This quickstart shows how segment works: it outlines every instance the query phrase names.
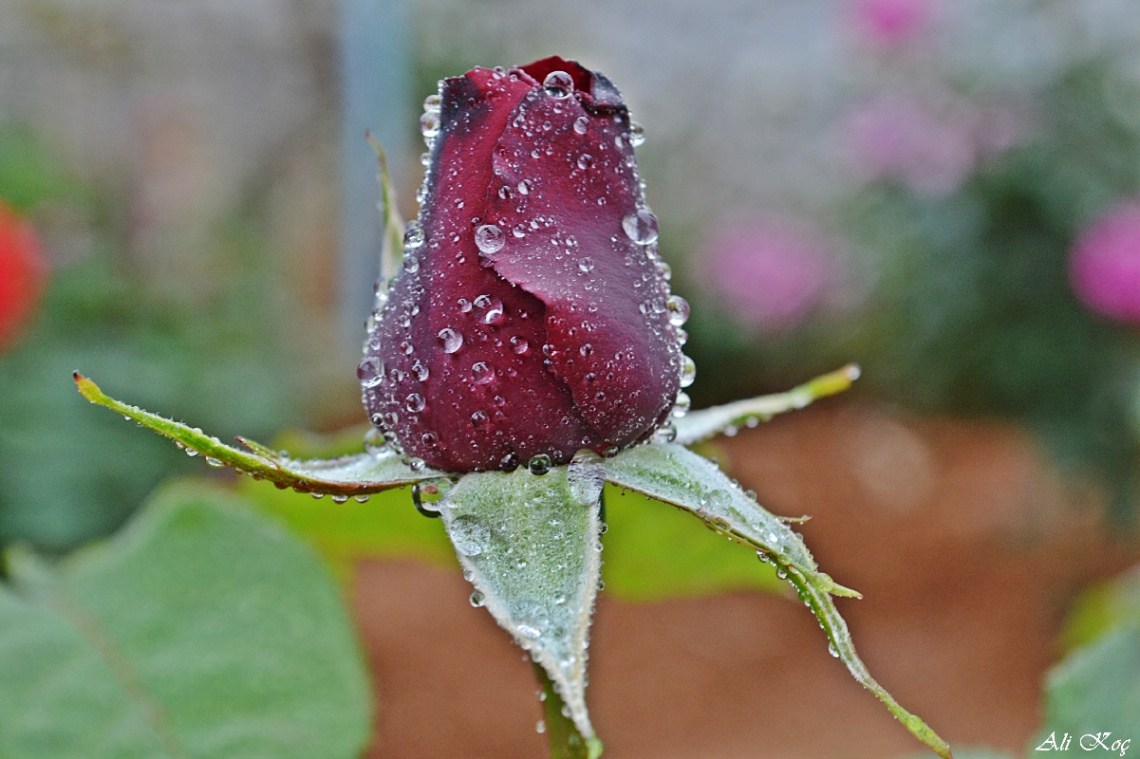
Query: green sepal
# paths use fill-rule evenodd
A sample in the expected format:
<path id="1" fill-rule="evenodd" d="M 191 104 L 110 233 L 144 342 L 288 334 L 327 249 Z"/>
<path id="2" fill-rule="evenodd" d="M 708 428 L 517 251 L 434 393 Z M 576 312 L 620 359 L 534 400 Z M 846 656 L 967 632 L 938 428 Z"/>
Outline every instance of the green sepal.
<path id="1" fill-rule="evenodd" d="M 218 438 L 207 435 L 200 430 L 110 398 L 92 381 L 76 372 L 74 378 L 80 393 L 91 402 L 120 413 L 125 417 L 173 440 L 184 449 L 201 455 L 208 464 L 215 467 L 228 466 L 259 479 L 268 480 L 283 488 L 290 487 L 298 491 L 337 496 L 363 496 L 446 475 L 426 467 L 415 469 L 403 462 L 398 454 L 390 450 L 375 454 L 367 453 L 328 460 L 294 460 L 263 445 L 244 438 L 237 438 L 249 451 L 224 444 Z"/>
<path id="2" fill-rule="evenodd" d="M 606 481 L 665 502 L 692 513 L 712 529 L 754 549 L 763 560 L 772 562 L 777 568 L 777 572 L 794 586 L 801 600 L 810 607 L 827 635 L 832 653 L 843 661 L 856 680 L 878 697 L 912 734 L 940 756 L 951 759 L 950 747 L 919 718 L 904 709 L 870 674 L 856 652 L 847 626 L 833 603 L 832 596 L 860 597 L 858 593 L 838 584 L 819 569 L 801 537 L 787 526 L 785 521 L 769 513 L 710 461 L 677 444 L 649 444 L 630 449 L 606 461 Z"/>
<path id="3" fill-rule="evenodd" d="M 691 412 L 675 422 L 677 433 L 675 442 L 685 445 L 695 443 L 721 433 L 743 427 L 754 427 L 776 415 L 803 408 L 819 399 L 846 391 L 860 375 L 861 371 L 857 365 L 849 364 L 841 369 L 822 375 L 786 392 L 762 396 Z"/>
<path id="4" fill-rule="evenodd" d="M 544 670 L 559 694 L 581 739 L 588 742 L 596 738 L 587 711 L 585 698 L 588 633 L 600 577 L 601 555 L 599 501 L 603 483 L 603 465 L 599 457 L 591 453 L 566 466 L 552 468 L 544 475 L 533 474 L 524 467 L 512 473 L 492 472 L 465 474 L 438 505 L 465 575 L 475 587 L 475 603 L 484 606 Z"/>

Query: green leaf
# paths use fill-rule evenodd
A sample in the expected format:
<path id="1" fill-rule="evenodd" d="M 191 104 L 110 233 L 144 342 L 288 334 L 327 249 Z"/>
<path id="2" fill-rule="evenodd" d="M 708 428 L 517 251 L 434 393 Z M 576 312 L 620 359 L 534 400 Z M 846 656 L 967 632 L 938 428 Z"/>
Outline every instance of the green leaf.
<path id="1" fill-rule="evenodd" d="M 190 453 L 200 454 L 212 466 L 230 466 L 255 478 L 268 480 L 281 487 L 291 487 L 299 491 L 333 495 L 337 498 L 366 495 L 442 476 L 440 472 L 424 467 L 414 469 L 403 462 L 398 454 L 390 450 L 374 454 L 369 453 L 328 460 L 297 461 L 248 439 L 238 438 L 249 452 L 229 446 L 197 429 L 162 417 L 106 396 L 94 382 L 76 372 L 74 376 L 79 392 L 91 402 L 106 407 L 152 430 L 170 438 Z"/>
<path id="2" fill-rule="evenodd" d="M 248 509 L 243 501 L 223 491 L 195 484 L 167 489 L 111 541 L 80 552 L 53 568 L 24 551 L 9 551 L 10 587 L 0 585 L 0 755 L 17 759 L 129 759 L 231 759 L 260 757 L 349 759 L 358 756 L 368 740 L 371 709 L 368 682 L 348 615 L 326 570 L 308 547 Z"/>
<path id="3" fill-rule="evenodd" d="M 603 464 L 597 455 L 579 455 L 569 466 L 553 468 L 541 477 L 523 468 L 512 473 L 494 472 L 465 475 L 439 504 L 445 525 L 466 574 L 477 590 L 475 597 L 550 676 L 577 730 L 587 742 L 596 741 L 585 704 L 587 638 L 600 575 L 601 557 L 599 502 L 603 481 Z"/>
<path id="4" fill-rule="evenodd" d="M 860 368 L 853 363 L 842 368 L 816 378 L 787 392 L 753 398 L 692 412 L 676 421 L 677 434 L 675 442 L 686 446 L 732 429 L 743 427 L 754 427 L 776 415 L 805 407 L 818 399 L 846 391 L 860 375 Z"/>
<path id="5" fill-rule="evenodd" d="M 1035 747 L 1048 739 L 1050 733 L 1055 733 L 1058 741 L 1065 732 L 1074 736 L 1074 745 L 1083 736 L 1092 733 L 1112 733 L 1106 744 L 1122 739 L 1140 739 L 1140 627 L 1132 624 L 1102 638 L 1092 645 L 1072 654 L 1050 672 L 1047 681 L 1046 725 L 1035 739 Z M 1112 753 L 1123 755 L 1118 746 Z"/>
<path id="6" fill-rule="evenodd" d="M 839 585 L 819 569 L 802 539 L 782 521 L 762 508 L 711 462 L 678 445 L 653 444 L 634 447 L 606 461 L 606 478 L 610 483 L 642 493 L 690 512 L 712 529 L 756 549 L 762 559 L 774 563 L 778 573 L 792 583 L 800 597 L 812 610 L 828 636 L 831 651 L 844 662 L 855 679 L 878 697 L 912 734 L 942 757 L 950 757 L 950 747 L 919 718 L 902 708 L 894 698 L 873 679 L 856 652 L 845 622 L 834 605 L 831 595 L 858 597 L 856 592 Z"/>

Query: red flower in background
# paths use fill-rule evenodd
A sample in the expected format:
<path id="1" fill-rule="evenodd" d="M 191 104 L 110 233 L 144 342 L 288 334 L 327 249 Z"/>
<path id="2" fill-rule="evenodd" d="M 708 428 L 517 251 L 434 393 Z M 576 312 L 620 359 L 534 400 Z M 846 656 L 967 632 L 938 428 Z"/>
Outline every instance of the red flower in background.
<path id="1" fill-rule="evenodd" d="M 21 329 L 32 315 L 47 280 L 47 268 L 38 236 L 30 222 L 18 215 L 0 200 L 0 351 L 11 346 Z"/>
<path id="2" fill-rule="evenodd" d="M 632 149 L 640 137 L 618 92 L 606 77 L 556 57 L 507 71 L 478 68 L 443 82 L 438 98 L 429 98 L 421 125 L 432 148 L 419 221 L 409 226 L 404 264 L 372 329 L 359 370 L 364 402 L 374 424 L 409 455 L 442 470 L 510 469 L 542 455 L 554 464 L 564 463 L 582 448 L 608 453 L 645 439 L 669 417 L 690 362 L 681 355 L 679 327 L 689 311 L 683 300 L 670 296 L 664 267 L 657 262 L 657 220 L 646 207 Z"/>

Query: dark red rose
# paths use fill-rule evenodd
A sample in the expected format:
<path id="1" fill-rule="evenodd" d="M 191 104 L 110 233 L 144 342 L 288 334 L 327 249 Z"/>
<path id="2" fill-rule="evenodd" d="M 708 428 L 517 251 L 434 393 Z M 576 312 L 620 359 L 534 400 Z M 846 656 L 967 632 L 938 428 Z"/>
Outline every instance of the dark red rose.
<path id="1" fill-rule="evenodd" d="M 680 352 L 685 302 L 668 294 L 667 271 L 656 253 L 657 222 L 646 206 L 632 149 L 640 137 L 616 88 L 603 76 L 556 57 L 507 71 L 478 68 L 442 82 L 439 94 L 428 99 L 421 125 L 431 150 L 419 221 L 409 224 L 403 269 L 380 300 L 359 370 L 365 405 L 374 424 L 408 456 L 445 471 L 509 469 L 541 455 L 560 465 L 583 447 L 607 454 L 645 439 L 668 420 L 689 362 Z"/>
<path id="2" fill-rule="evenodd" d="M 46 282 L 47 268 L 37 234 L 29 221 L 20 217 L 0 200 L 0 351 L 9 346 L 32 314 Z"/>

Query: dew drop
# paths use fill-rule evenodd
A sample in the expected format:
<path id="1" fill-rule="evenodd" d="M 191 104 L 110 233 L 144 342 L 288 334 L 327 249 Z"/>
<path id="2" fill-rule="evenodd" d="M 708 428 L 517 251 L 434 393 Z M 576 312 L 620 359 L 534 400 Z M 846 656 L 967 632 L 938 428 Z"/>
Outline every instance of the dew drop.
<path id="1" fill-rule="evenodd" d="M 459 309 L 461 313 L 469 313 L 472 309 L 472 303 L 465 298 L 461 298 L 457 301 Z"/>
<path id="2" fill-rule="evenodd" d="M 440 94 L 436 93 L 432 93 L 426 97 L 423 103 L 423 107 L 424 111 L 440 111 L 441 109 L 442 99 Z"/>
<path id="3" fill-rule="evenodd" d="M 460 515 L 453 520 L 449 531 L 453 544 L 457 551 L 466 556 L 477 556 L 485 551 L 491 536 L 490 529 L 484 524 L 478 521 L 473 517 L 465 515 Z"/>
<path id="4" fill-rule="evenodd" d="M 636 148 L 642 145 L 645 141 L 645 134 L 643 125 L 636 121 L 631 121 L 630 124 L 629 141 L 631 146 Z"/>
<path id="5" fill-rule="evenodd" d="M 509 341 L 513 352 L 520 355 L 526 353 L 529 347 L 528 341 L 524 338 L 520 336 L 514 336 Z"/>
<path id="6" fill-rule="evenodd" d="M 579 352 L 582 357 L 585 358 L 589 357 L 593 352 L 592 344 L 586 343 L 580 347 Z"/>
<path id="7" fill-rule="evenodd" d="M 680 383 L 681 387 L 688 387 L 693 384 L 696 374 L 696 366 L 694 361 L 689 357 L 683 355 L 680 376 Z"/>
<path id="8" fill-rule="evenodd" d="M 691 399 L 687 393 L 682 391 L 677 394 L 672 413 L 673 418 L 681 418 L 687 415 L 691 407 Z"/>
<path id="9" fill-rule="evenodd" d="M 555 99 L 564 99 L 570 96 L 574 88 L 574 81 L 570 74 L 564 71 L 558 70 L 550 73 L 544 78 L 543 87 L 547 95 Z"/>
<path id="10" fill-rule="evenodd" d="M 388 445 L 385 440 L 381 431 L 375 428 L 371 428 L 364 434 L 364 446 L 367 453 L 376 456 L 386 453 L 388 449 Z"/>
<path id="11" fill-rule="evenodd" d="M 488 416 L 484 411 L 478 410 L 471 414 L 471 422 L 473 427 L 477 428 L 482 428 L 488 423 Z"/>
<path id="12" fill-rule="evenodd" d="M 690 315 L 690 309 L 689 305 L 685 299 L 677 295 L 671 295 L 666 302 L 666 308 L 669 315 L 669 321 L 675 327 L 679 327 L 686 323 Z"/>
<path id="13" fill-rule="evenodd" d="M 375 387 L 383 381 L 383 367 L 380 361 L 375 357 L 367 357 L 360 362 L 357 371 L 357 375 L 364 388 L 370 388 Z"/>
<path id="14" fill-rule="evenodd" d="M 475 234 L 475 241 L 478 248 L 483 255 L 490 255 L 495 253 L 502 249 L 505 243 L 502 230 L 496 225 L 489 224 L 478 227 Z"/>
<path id="15" fill-rule="evenodd" d="M 584 171 L 588 170 L 593 163 L 593 158 L 590 154 L 584 153 L 577 158 L 577 165 L 580 170 Z"/>
<path id="16" fill-rule="evenodd" d="M 405 248 L 417 248 L 423 245 L 425 239 L 425 235 L 421 225 L 416 221 L 412 221 L 407 224 L 403 240 Z"/>
<path id="17" fill-rule="evenodd" d="M 580 116 L 574 121 L 573 128 L 576 133 L 582 135 L 586 134 L 589 128 L 589 119 L 585 116 Z"/>
<path id="18" fill-rule="evenodd" d="M 487 305 L 482 318 L 483 323 L 491 325 L 496 324 L 502 321 L 504 314 L 504 307 L 500 298 L 493 297 Z"/>
<path id="19" fill-rule="evenodd" d="M 485 604 L 485 597 L 483 593 L 477 590 L 472 592 L 469 598 L 469 601 L 472 607 L 479 608 Z"/>
<path id="20" fill-rule="evenodd" d="M 416 360 L 411 367 L 411 371 L 418 381 L 423 382 L 427 380 L 430 374 L 430 371 L 426 365 L 424 365 L 422 361 Z"/>
<path id="21" fill-rule="evenodd" d="M 552 460 L 548 455 L 540 454 L 531 458 L 528 462 L 527 467 L 532 474 L 541 476 L 547 474 L 552 466 Z"/>
<path id="22" fill-rule="evenodd" d="M 481 361 L 473 364 L 471 369 L 473 378 L 476 384 L 487 384 L 494 380 L 494 371 L 489 367 L 487 363 Z"/>
<path id="23" fill-rule="evenodd" d="M 517 188 L 519 193 L 524 196 L 529 195 L 530 191 L 532 187 L 532 183 L 528 180 L 524 179 L 518 183 Z"/>
<path id="24" fill-rule="evenodd" d="M 209 456 L 205 456 L 204 460 L 207 464 L 209 466 L 213 468 L 220 468 L 224 465 L 222 461 L 218 459 Z"/>
<path id="25" fill-rule="evenodd" d="M 335 494 L 331 496 L 331 500 L 335 503 L 342 504 L 347 502 L 349 497 L 347 494 Z"/>
<path id="26" fill-rule="evenodd" d="M 653 433 L 652 438 L 653 442 L 660 443 L 671 443 L 675 441 L 677 436 L 677 431 L 676 427 L 672 422 L 668 422 Z"/>
<path id="27" fill-rule="evenodd" d="M 423 396 L 418 393 L 410 393 L 405 400 L 405 407 L 409 413 L 417 413 L 422 411 L 426 407 L 426 402 Z"/>
<path id="28" fill-rule="evenodd" d="M 536 724 L 536 733 L 542 734 L 546 732 L 546 726 L 545 721 L 540 719 Z"/>
<path id="29" fill-rule="evenodd" d="M 433 139 L 439 134 L 441 123 L 439 111 L 426 111 L 421 117 L 419 122 L 421 133 L 425 140 L 429 140 Z"/>
<path id="30" fill-rule="evenodd" d="M 437 340 L 445 353 L 452 354 L 456 353 L 461 347 L 463 343 L 463 336 L 458 332 L 451 328 L 444 328 L 437 334 Z"/>
<path id="31" fill-rule="evenodd" d="M 590 257 L 583 257 L 578 260 L 578 268 L 583 273 L 590 273 L 594 268 L 594 263 Z"/>
<path id="32" fill-rule="evenodd" d="M 658 222 L 654 214 L 647 209 L 643 208 L 625 217 L 622 222 L 622 226 L 625 233 L 631 240 L 640 245 L 650 245 L 658 239 Z"/>

